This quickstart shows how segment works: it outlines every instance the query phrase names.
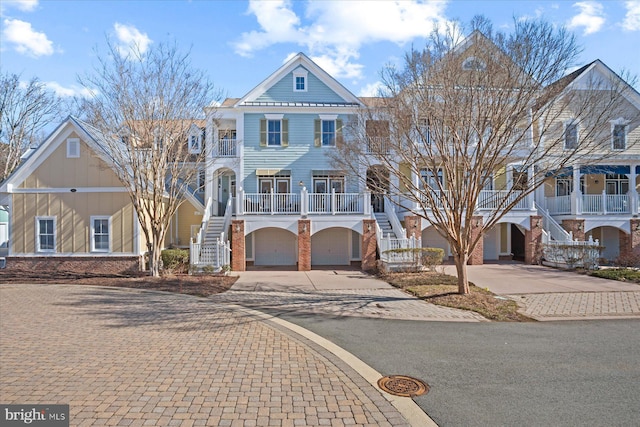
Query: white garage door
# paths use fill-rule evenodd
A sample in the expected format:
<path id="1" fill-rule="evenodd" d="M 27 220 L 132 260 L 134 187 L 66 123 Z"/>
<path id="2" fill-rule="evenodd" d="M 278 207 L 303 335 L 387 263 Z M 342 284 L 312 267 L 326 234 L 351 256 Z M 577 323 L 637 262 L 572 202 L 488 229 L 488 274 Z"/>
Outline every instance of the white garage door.
<path id="1" fill-rule="evenodd" d="M 350 260 L 349 252 L 350 248 L 349 241 L 350 230 L 346 229 L 332 228 L 323 230 L 311 236 L 311 265 L 350 265 Z"/>
<path id="2" fill-rule="evenodd" d="M 257 230 L 254 234 L 254 241 L 255 249 L 254 256 L 255 258 L 254 265 L 295 265 L 297 261 L 297 237 L 292 233 L 286 230 L 271 228 Z"/>
<path id="3" fill-rule="evenodd" d="M 448 248 L 448 244 L 445 238 L 440 235 L 433 227 L 427 227 L 422 233 L 422 247 L 440 248 L 445 251 L 445 259 L 451 254 Z"/>
<path id="4" fill-rule="evenodd" d="M 620 254 L 619 232 L 618 229 L 611 227 L 602 227 L 602 238 L 600 244 L 606 248 L 602 252 L 602 257 L 608 260 L 615 260 Z"/>
<path id="5" fill-rule="evenodd" d="M 498 260 L 499 256 L 499 247 L 500 229 L 497 225 L 486 232 L 483 237 L 483 260 Z"/>

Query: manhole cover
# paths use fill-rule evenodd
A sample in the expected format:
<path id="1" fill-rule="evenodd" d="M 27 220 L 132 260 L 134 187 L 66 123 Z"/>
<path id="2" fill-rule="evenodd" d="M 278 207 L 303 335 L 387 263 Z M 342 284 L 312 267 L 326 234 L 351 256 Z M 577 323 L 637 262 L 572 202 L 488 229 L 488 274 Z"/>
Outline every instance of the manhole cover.
<path id="1" fill-rule="evenodd" d="M 406 397 L 412 397 L 422 395 L 428 393 L 429 389 L 429 385 L 422 381 L 411 377 L 399 375 L 394 375 L 392 376 L 386 376 L 378 380 L 378 386 L 383 390 L 394 395 Z"/>

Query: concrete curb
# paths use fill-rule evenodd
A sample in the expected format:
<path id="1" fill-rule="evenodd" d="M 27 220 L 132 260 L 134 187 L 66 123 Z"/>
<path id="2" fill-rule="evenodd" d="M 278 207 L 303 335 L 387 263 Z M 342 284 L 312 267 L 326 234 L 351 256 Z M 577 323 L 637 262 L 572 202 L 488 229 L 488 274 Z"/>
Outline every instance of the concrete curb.
<path id="1" fill-rule="evenodd" d="M 306 329 L 287 321 L 256 310 L 234 305 L 228 305 L 228 306 L 251 315 L 273 323 L 289 330 L 305 338 L 328 351 L 337 357 L 353 369 L 375 388 L 378 389 L 377 381 L 383 376 L 374 369 L 352 354 L 328 340 Z M 412 399 L 396 396 L 380 391 L 383 396 L 392 404 L 409 423 L 412 427 L 437 427 L 437 425 Z"/>

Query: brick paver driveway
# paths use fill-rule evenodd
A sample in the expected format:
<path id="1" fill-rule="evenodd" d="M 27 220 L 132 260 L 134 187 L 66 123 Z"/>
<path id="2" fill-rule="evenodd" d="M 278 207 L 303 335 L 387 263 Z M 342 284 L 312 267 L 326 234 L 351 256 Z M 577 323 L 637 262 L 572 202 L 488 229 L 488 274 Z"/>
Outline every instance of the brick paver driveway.
<path id="1" fill-rule="evenodd" d="M 146 425 L 161 426 L 180 425 L 237 426 L 337 425 L 399 426 L 407 424 L 399 412 L 372 386 L 334 355 L 303 338 L 282 329 L 271 323 L 207 299 L 179 295 L 67 285 L 1 285 L 0 290 L 0 401 L 4 403 L 70 403 L 71 425 Z"/>

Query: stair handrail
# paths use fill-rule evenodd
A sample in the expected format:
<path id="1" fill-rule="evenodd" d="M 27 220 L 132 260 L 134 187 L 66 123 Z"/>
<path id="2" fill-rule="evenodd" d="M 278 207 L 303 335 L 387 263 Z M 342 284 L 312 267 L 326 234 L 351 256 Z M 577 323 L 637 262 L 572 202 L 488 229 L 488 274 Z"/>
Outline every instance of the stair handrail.
<path id="1" fill-rule="evenodd" d="M 200 229 L 197 235 L 196 242 L 200 244 L 204 243 L 203 240 L 203 236 L 208 224 L 209 218 L 210 220 L 213 201 L 211 197 L 209 197 L 206 204 L 203 215 Z"/>
<path id="2" fill-rule="evenodd" d="M 402 238 L 406 237 L 406 229 L 402 227 L 396 213 L 396 209 L 394 204 L 388 199 L 388 196 L 384 196 L 384 212 L 388 219 L 396 238 Z"/>
<path id="3" fill-rule="evenodd" d="M 373 219 L 376 227 L 376 241 L 379 252 L 381 250 L 382 230 L 379 225 L 374 213 L 372 209 L 369 215 L 370 215 L 370 219 Z"/>
<path id="4" fill-rule="evenodd" d="M 543 217 L 543 229 L 549 233 L 549 238 L 560 242 L 565 241 L 572 241 L 572 235 L 563 228 L 561 226 L 549 213 L 547 210 L 537 206 L 534 201 L 534 206 L 539 214 Z"/>
<path id="5" fill-rule="evenodd" d="M 223 228 L 221 236 L 221 241 L 225 241 L 226 232 L 231 224 L 231 220 L 233 211 L 233 199 L 234 198 L 230 197 L 228 198 L 226 206 L 224 215 Z"/>

